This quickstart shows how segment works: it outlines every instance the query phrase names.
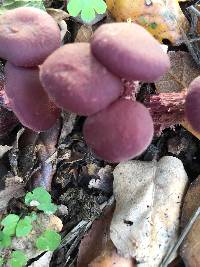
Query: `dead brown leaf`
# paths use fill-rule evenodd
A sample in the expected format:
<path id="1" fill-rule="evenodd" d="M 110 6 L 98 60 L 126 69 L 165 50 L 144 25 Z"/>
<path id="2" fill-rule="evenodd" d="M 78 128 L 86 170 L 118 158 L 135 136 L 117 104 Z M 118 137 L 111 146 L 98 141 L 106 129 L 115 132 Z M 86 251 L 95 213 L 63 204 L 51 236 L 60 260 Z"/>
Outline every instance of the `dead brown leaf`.
<path id="1" fill-rule="evenodd" d="M 57 144 L 59 136 L 60 130 L 60 121 L 56 121 L 58 122 L 50 129 L 45 132 L 40 133 L 37 141 L 36 148 L 37 146 L 37 151 L 36 153 L 39 164 L 38 168 L 35 170 L 31 177 L 32 181 L 33 187 L 43 186 L 46 190 L 50 191 L 51 189 L 51 184 L 53 176 L 54 175 L 56 170 L 57 156 Z"/>
<path id="2" fill-rule="evenodd" d="M 182 125 L 182 126 L 195 136 L 197 138 L 200 140 L 200 133 L 194 130 L 187 120 L 186 119 L 181 123 Z"/>
<path id="3" fill-rule="evenodd" d="M 65 143 L 65 141 L 67 137 L 72 131 L 73 130 L 77 115 L 73 113 L 63 112 L 62 113 L 62 127 L 58 143 L 60 146 L 64 141 Z"/>
<path id="4" fill-rule="evenodd" d="M 101 253 L 99 257 L 98 257 L 87 266 L 90 267 L 134 267 L 135 265 L 133 259 L 129 258 L 130 259 L 127 259 L 117 254 L 116 250 L 112 242 L 110 241 Z"/>
<path id="5" fill-rule="evenodd" d="M 103 216 L 98 220 L 97 220 L 93 223 L 91 228 L 87 234 L 85 236 L 81 242 L 79 249 L 78 259 L 77 263 L 77 267 L 88 267 L 88 264 L 101 254 L 101 252 L 105 247 L 107 243 L 110 239 L 109 234 L 110 224 L 112 217 L 113 211 L 113 207 L 107 210 L 104 216 Z"/>
<path id="6" fill-rule="evenodd" d="M 2 106 L 0 106 L 0 138 L 2 138 L 8 135 L 19 123 L 18 119 L 16 117 L 13 112 Z M 0 94 L 0 100 L 4 101 L 3 96 Z M 1 97 L 2 96 L 2 99 Z"/>
<path id="7" fill-rule="evenodd" d="M 195 181 L 191 183 L 187 192 L 186 196 L 185 196 L 182 210 L 181 225 L 182 229 L 187 224 L 192 215 L 200 205 L 200 176 L 198 176 L 195 180 Z"/>
<path id="8" fill-rule="evenodd" d="M 177 240 L 179 232 L 179 223 L 182 201 L 188 181 L 187 176 L 182 163 L 179 159 L 171 156 L 166 156 L 161 158 L 158 162 L 152 161 L 153 162 L 134 161 L 122 162 L 116 166 L 113 173 L 114 177 L 113 190 L 116 201 L 116 208 L 114 212 L 110 228 L 110 236 L 120 255 L 135 258 L 142 266 L 155 267 L 161 266 L 162 261 L 168 251 L 169 247 L 173 246 Z M 176 257 L 175 253 L 172 254 L 171 261 Z"/>
<path id="9" fill-rule="evenodd" d="M 1 191 L 0 192 L 0 210 L 1 212 L 7 207 L 8 203 L 12 198 L 16 198 L 20 197 L 24 195 L 24 184 L 20 183 L 21 181 L 19 177 L 10 176 L 12 177 L 7 177 L 6 182 L 5 189 Z"/>
<path id="10" fill-rule="evenodd" d="M 180 252 L 181 250 L 181 256 L 183 259 L 186 266 L 195 267 L 196 267 L 200 266 L 200 253 L 199 255 L 200 247 L 200 234 L 199 236 L 200 228 L 200 218 L 197 218 L 197 219 L 189 233 L 183 243 Z M 190 186 L 185 197 L 182 211 L 181 226 L 183 227 L 186 225 L 193 214 L 200 205 L 200 176 L 197 177 L 197 178 Z"/>
<path id="11" fill-rule="evenodd" d="M 170 70 L 158 81 L 155 84 L 157 91 L 157 92 L 161 93 L 172 92 L 179 92 L 188 87 L 188 86 L 193 79 L 200 75 L 200 70 L 197 65 L 194 61 L 189 53 L 181 51 L 176 52 L 172 51 L 171 50 L 168 54 L 170 58 L 171 66 Z"/>
<path id="12" fill-rule="evenodd" d="M 62 20 L 68 19 L 70 16 L 68 13 L 61 9 L 48 8 L 46 9 L 48 14 L 52 16 L 57 23 L 58 23 Z"/>
<path id="13" fill-rule="evenodd" d="M 81 25 L 81 26 L 78 30 L 75 40 L 75 42 L 90 42 L 91 38 L 92 38 L 93 32 L 92 26 L 88 25 Z"/>
<path id="14" fill-rule="evenodd" d="M 25 129 L 21 136 L 19 138 L 18 143 L 16 140 L 15 145 L 15 149 L 13 155 L 15 159 L 16 156 L 16 161 L 17 167 L 16 165 L 17 170 L 17 174 L 25 180 L 28 181 L 33 170 L 34 164 L 35 166 L 36 156 L 36 150 L 35 148 L 37 139 L 39 134 L 29 129 Z"/>

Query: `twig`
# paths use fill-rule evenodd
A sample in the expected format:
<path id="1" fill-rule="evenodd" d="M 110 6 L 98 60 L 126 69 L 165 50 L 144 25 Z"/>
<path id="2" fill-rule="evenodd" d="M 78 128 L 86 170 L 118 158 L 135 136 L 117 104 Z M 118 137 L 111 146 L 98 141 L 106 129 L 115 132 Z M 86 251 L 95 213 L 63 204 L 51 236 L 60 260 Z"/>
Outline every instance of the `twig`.
<path id="1" fill-rule="evenodd" d="M 197 37 L 189 39 L 190 42 L 196 42 L 200 41 L 200 37 Z"/>
<path id="2" fill-rule="evenodd" d="M 187 235 L 191 229 L 194 223 L 199 216 L 200 214 L 200 206 L 193 215 L 184 229 L 182 233 L 179 238 L 175 244 L 168 252 L 163 260 L 163 261 L 160 266 L 161 267 L 167 267 L 170 262 L 171 257 L 178 249 Z"/>
<path id="3" fill-rule="evenodd" d="M 200 17 L 200 11 L 197 9 L 192 5 L 193 6 L 189 6 L 187 9 L 189 10 L 199 17 Z"/>
<path id="4" fill-rule="evenodd" d="M 58 249 L 60 249 L 65 246 L 71 243 L 78 235 L 82 230 L 86 228 L 88 229 L 88 225 L 90 228 L 91 222 L 89 222 L 82 220 L 79 224 L 74 227 L 63 239 Z"/>
<path id="5" fill-rule="evenodd" d="M 68 266 L 69 261 L 71 258 L 70 256 L 73 251 L 78 245 L 78 244 L 83 237 L 84 235 L 90 227 L 91 225 L 92 224 L 88 224 L 85 228 L 86 229 L 82 229 L 82 230 L 73 242 L 70 247 L 65 256 L 66 259 L 65 266 L 66 267 Z"/>

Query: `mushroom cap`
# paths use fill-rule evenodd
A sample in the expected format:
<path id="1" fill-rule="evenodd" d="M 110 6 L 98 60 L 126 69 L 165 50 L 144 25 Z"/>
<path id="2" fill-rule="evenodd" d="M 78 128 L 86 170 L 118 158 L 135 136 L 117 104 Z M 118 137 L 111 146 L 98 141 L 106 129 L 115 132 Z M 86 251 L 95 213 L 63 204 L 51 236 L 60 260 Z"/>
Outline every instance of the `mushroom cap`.
<path id="1" fill-rule="evenodd" d="M 188 89 L 188 93 L 186 97 L 185 106 L 185 115 L 187 119 L 191 125 L 193 129 L 199 132 L 200 132 L 200 76 L 199 76 L 193 80 L 190 84 Z"/>
<path id="2" fill-rule="evenodd" d="M 91 44 L 92 53 L 93 53 L 95 57 L 113 73 L 122 78 L 129 80 L 138 80 L 147 82 L 151 82 L 156 80 L 168 70 L 170 66 L 170 62 L 167 54 L 164 52 L 159 43 L 153 36 L 142 27 L 136 24 L 132 23 L 120 22 L 122 23 L 115 23 L 105 24 L 101 26 L 95 31 Z"/>
<path id="3" fill-rule="evenodd" d="M 61 36 L 59 28 L 57 24 L 51 16 L 45 12 L 36 8 L 30 7 L 22 7 L 7 11 L 6 13 L 0 16 L 0 57 L 9 61 L 17 66 L 22 66 L 26 67 L 35 66 L 41 64 L 46 58 L 50 54 L 56 49 L 61 46 Z"/>
<path id="4" fill-rule="evenodd" d="M 54 103 L 65 110 L 86 116 L 97 112 L 106 107 L 120 96 L 123 90 L 123 85 L 120 79 L 108 71 L 105 67 L 100 64 L 92 54 L 90 50 L 90 45 L 87 43 L 74 43 L 72 44 L 68 44 L 60 48 L 50 55 L 40 67 L 40 79 L 44 88 Z"/>
<path id="5" fill-rule="evenodd" d="M 58 118 L 60 114 L 59 109 L 51 102 L 46 93 L 43 89 L 39 80 L 39 71 L 38 67 L 30 68 L 17 67 L 7 62 L 5 67 L 6 77 L 5 91 L 7 95 L 12 109 L 15 114 L 23 125 L 35 131 L 44 131 L 52 127 Z"/>
<path id="6" fill-rule="evenodd" d="M 118 162 L 131 159 L 141 154 L 148 146 L 151 142 L 153 135 L 153 123 L 152 119 L 148 110 L 145 106 L 138 102 L 130 100 L 124 99 L 120 99 L 115 102 L 105 109 L 93 115 L 88 117 L 85 122 L 83 128 L 83 133 L 87 144 L 89 145 L 96 155 L 105 160 L 111 162 Z"/>

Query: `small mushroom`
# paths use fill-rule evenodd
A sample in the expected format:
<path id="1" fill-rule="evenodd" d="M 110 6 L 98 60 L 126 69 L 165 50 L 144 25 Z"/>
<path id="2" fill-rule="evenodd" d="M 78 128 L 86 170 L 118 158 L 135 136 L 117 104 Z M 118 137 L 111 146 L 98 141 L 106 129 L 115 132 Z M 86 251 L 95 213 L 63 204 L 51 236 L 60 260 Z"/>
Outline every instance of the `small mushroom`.
<path id="1" fill-rule="evenodd" d="M 61 37 L 59 28 L 57 24 L 51 16 L 45 12 L 36 8 L 30 7 L 22 7 L 7 11 L 6 13 L 0 16 L 0 57 L 4 59 L 8 60 L 12 63 L 18 66 L 22 66 L 26 67 L 35 66 L 41 64 L 46 58 L 50 54 L 59 47 L 61 46 Z"/>
<path id="2" fill-rule="evenodd" d="M 52 103 L 43 89 L 39 80 L 39 71 L 38 67 L 30 68 L 17 67 L 7 62 L 5 69 L 6 74 L 6 78 L 5 91 L 9 99 L 10 105 L 13 111 L 23 125 L 35 131 L 43 131 L 48 129 L 52 127 L 58 118 L 60 113 L 58 108 Z"/>
<path id="3" fill-rule="evenodd" d="M 199 76 L 191 82 L 188 89 L 188 93 L 186 97 L 185 106 L 185 115 L 187 119 L 191 125 L 193 129 L 199 132 L 200 132 L 200 76 Z"/>
<path id="4" fill-rule="evenodd" d="M 138 102 L 126 99 L 120 99 L 115 102 L 105 109 L 87 118 L 84 124 L 83 131 L 84 137 L 87 143 L 91 148 L 96 155 L 105 160 L 111 162 L 118 162 L 130 159 L 135 157 L 141 154 L 148 147 L 151 142 L 153 135 L 153 122 L 148 109 Z"/>
<path id="5" fill-rule="evenodd" d="M 67 111 L 71 111 L 80 115 L 91 115 L 105 108 L 119 97 L 123 90 L 123 86 L 121 80 L 108 71 L 105 67 L 100 64 L 91 53 L 89 43 L 74 43 L 72 44 L 68 44 L 60 48 L 47 58 L 40 68 L 40 79 L 45 90 L 52 100 L 60 107 Z"/>
<path id="6" fill-rule="evenodd" d="M 96 58 L 114 74 L 122 78 L 129 80 L 138 80 L 147 82 L 151 82 L 156 80 L 168 70 L 170 66 L 170 62 L 168 57 L 157 40 L 153 38 L 153 36 L 142 27 L 136 24 L 132 23 L 120 22 L 122 23 L 115 23 L 105 24 L 101 26 L 95 31 L 91 45 L 92 52 Z"/>

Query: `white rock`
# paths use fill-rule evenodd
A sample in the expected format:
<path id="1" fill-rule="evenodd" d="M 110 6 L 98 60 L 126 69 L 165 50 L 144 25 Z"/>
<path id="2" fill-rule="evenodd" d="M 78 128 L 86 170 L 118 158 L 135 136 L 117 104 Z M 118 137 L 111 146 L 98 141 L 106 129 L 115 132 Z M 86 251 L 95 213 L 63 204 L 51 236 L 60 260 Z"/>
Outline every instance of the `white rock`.
<path id="1" fill-rule="evenodd" d="M 168 250 L 176 241 L 178 236 L 180 208 L 182 200 L 188 180 L 182 163 L 178 158 L 167 156 L 162 158 L 159 162 L 149 162 L 131 161 L 119 164 L 114 171 L 114 193 L 116 200 L 116 207 L 111 225 L 111 238 L 118 250 L 123 256 L 136 258 L 139 267 L 158 267 Z"/>

